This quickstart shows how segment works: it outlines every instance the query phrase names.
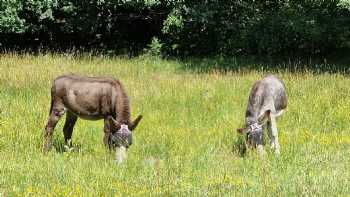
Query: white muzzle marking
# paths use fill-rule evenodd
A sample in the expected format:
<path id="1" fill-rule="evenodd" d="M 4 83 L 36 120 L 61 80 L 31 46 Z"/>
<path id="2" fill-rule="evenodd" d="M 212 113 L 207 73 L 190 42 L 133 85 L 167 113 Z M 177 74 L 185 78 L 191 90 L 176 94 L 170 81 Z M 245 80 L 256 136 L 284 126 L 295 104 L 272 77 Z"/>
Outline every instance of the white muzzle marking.
<path id="1" fill-rule="evenodd" d="M 117 164 L 121 164 L 127 157 L 126 148 L 123 146 L 119 146 L 121 147 L 117 147 L 116 150 L 116 162 Z"/>

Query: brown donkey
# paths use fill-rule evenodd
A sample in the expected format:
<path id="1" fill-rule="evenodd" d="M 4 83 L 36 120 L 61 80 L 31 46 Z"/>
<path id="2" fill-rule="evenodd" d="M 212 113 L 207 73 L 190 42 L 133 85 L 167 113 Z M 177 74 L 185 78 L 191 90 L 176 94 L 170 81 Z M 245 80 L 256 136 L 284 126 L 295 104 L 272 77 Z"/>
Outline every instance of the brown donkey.
<path id="1" fill-rule="evenodd" d="M 134 130 L 142 118 L 141 114 L 132 122 L 130 118 L 130 106 L 128 97 L 121 83 L 117 79 L 102 77 L 87 77 L 72 75 L 64 75 L 58 77 L 54 80 L 51 92 L 51 105 L 49 118 L 45 130 L 45 138 L 44 151 L 46 152 L 50 150 L 52 143 L 52 136 L 56 125 L 60 118 L 66 113 L 66 121 L 63 129 L 65 141 L 68 146 L 70 146 L 73 129 L 78 117 L 88 120 L 95 120 L 104 119 L 104 142 L 110 149 L 114 147 L 123 147 L 128 148 L 132 143 L 132 130 Z"/>

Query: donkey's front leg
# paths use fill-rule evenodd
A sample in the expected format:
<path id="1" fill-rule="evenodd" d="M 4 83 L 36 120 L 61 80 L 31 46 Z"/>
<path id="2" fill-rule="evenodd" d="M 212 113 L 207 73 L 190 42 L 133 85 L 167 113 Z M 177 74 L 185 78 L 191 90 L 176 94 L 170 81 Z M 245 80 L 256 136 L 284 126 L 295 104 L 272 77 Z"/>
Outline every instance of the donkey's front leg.
<path id="1" fill-rule="evenodd" d="M 72 141 L 71 141 L 73 129 L 75 124 L 77 120 L 77 116 L 72 113 L 68 111 L 66 115 L 66 122 L 65 122 L 63 130 L 65 142 L 65 147 L 66 151 L 70 152 L 69 151 L 73 150 L 72 145 Z"/>
<path id="2" fill-rule="evenodd" d="M 111 126 L 109 120 L 109 118 L 105 118 L 104 121 L 104 136 L 103 141 L 106 147 L 108 147 L 109 151 L 110 150 L 112 149 L 111 138 Z"/>
<path id="3" fill-rule="evenodd" d="M 274 150 L 276 154 L 280 154 L 280 146 L 278 140 L 278 132 L 277 128 L 276 117 L 272 114 L 270 114 L 270 119 L 268 123 L 269 136 L 271 141 L 271 146 Z"/>

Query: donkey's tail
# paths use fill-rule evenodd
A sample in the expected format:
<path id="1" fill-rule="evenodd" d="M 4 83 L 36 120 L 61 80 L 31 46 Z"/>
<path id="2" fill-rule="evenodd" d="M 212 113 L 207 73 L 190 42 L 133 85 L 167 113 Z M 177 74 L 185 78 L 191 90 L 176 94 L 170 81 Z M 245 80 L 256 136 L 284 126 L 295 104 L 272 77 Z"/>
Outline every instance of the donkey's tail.
<path id="1" fill-rule="evenodd" d="M 49 115 L 52 113 L 53 106 L 54 100 L 54 96 L 55 92 L 54 94 L 55 89 L 54 84 L 51 89 L 51 101 Z"/>
<path id="2" fill-rule="evenodd" d="M 52 112 L 53 104 L 53 99 L 51 97 L 51 102 L 50 107 L 49 116 Z"/>

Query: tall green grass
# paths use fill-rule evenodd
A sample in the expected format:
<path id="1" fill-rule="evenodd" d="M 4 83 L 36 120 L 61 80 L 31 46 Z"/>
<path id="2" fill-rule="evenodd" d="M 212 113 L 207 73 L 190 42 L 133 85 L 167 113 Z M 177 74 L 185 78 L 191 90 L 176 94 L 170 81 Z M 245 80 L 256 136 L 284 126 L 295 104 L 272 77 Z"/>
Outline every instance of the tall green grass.
<path id="1" fill-rule="evenodd" d="M 312 74 L 312 72 L 290 72 L 276 69 L 276 74 L 285 81 L 289 98 L 288 110 L 278 121 L 281 149 L 281 155 L 277 158 L 267 146 L 268 153 L 266 159 L 260 159 L 254 151 L 250 151 L 242 158 L 234 147 L 241 138 L 234 130 L 243 125 L 245 110 L 250 89 L 254 81 L 266 74 L 265 70 L 238 70 L 234 72 L 223 72 L 216 70 L 205 72 L 194 72 L 187 69 L 186 64 L 178 61 L 144 57 L 132 59 L 83 56 L 79 58 L 66 55 L 41 55 L 37 56 L 8 54 L 0 57 L 0 196 L 139 196 L 345 196 L 350 194 L 350 80 L 342 74 Z M 134 143 L 128 153 L 128 161 L 118 167 L 115 163 L 114 155 L 109 153 L 103 145 L 103 121 L 92 121 L 78 120 L 73 135 L 74 152 L 62 152 L 64 117 L 59 123 L 54 132 L 54 149 L 45 156 L 41 151 L 43 140 L 43 133 L 48 115 L 50 98 L 50 87 L 54 77 L 66 73 L 73 73 L 94 76 L 110 76 L 118 78 L 123 82 L 131 99 L 133 118 L 138 114 L 143 114 L 144 118 L 134 133 Z"/>

